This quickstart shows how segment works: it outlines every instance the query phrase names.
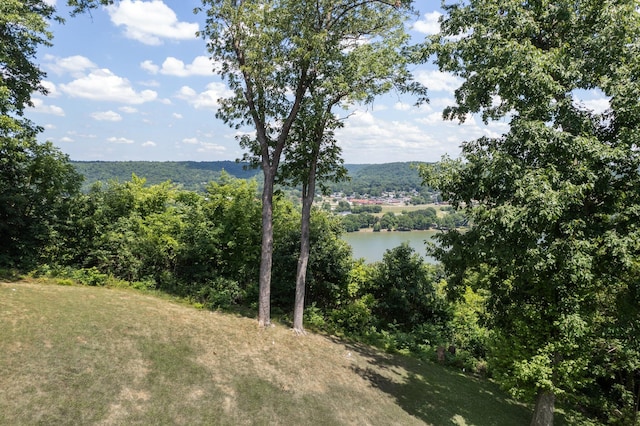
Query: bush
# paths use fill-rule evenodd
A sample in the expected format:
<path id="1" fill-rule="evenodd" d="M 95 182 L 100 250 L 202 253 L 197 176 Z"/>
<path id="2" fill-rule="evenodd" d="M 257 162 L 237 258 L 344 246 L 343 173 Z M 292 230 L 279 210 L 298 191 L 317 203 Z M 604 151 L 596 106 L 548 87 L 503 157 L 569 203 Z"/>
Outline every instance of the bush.
<path id="1" fill-rule="evenodd" d="M 237 304 L 243 299 L 242 291 L 238 283 L 235 281 L 221 277 L 219 277 L 208 281 L 204 284 L 196 291 L 195 296 L 196 300 L 208 309 L 214 310 L 217 309 L 228 309 Z"/>
<path id="2" fill-rule="evenodd" d="M 372 314 L 372 307 L 375 302 L 374 297 L 370 294 L 366 294 L 361 297 L 341 307 L 331 311 L 330 316 L 332 323 L 338 328 L 343 331 L 351 334 L 353 333 L 357 334 L 370 327 L 374 322 L 374 318 Z"/>

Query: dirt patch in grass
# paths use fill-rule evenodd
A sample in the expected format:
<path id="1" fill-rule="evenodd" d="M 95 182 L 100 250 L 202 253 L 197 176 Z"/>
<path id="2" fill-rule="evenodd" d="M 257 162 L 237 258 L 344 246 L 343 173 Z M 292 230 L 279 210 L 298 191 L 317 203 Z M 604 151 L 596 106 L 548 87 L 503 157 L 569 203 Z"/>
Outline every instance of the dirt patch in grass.
<path id="1" fill-rule="evenodd" d="M 197 309 L 131 291 L 100 288 L 48 285 L 12 282 L 0 285 L 0 425 L 38 424 L 101 424 L 210 424 L 233 425 L 265 424 L 362 425 L 460 424 L 495 425 L 528 423 L 530 412 L 528 408 L 510 401 L 491 383 L 473 379 L 440 367 L 408 358 L 391 356 L 361 345 L 352 345 L 323 335 L 298 336 L 286 327 L 258 328 L 256 320 Z"/>

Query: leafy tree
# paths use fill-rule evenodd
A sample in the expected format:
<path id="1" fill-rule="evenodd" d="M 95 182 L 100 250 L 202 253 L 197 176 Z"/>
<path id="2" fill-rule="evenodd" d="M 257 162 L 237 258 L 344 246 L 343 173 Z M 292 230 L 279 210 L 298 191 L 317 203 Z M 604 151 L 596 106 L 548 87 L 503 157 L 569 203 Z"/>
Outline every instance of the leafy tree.
<path id="1" fill-rule="evenodd" d="M 78 194 L 82 179 L 69 162 L 68 157 L 63 154 L 50 143 L 40 144 L 33 138 L 24 138 L 0 137 L 0 241 L 0 267 L 33 267 L 37 261 L 55 255 L 56 235 L 63 231 L 66 224 L 65 215 L 72 197 Z"/>
<path id="2" fill-rule="evenodd" d="M 327 95 L 315 94 L 313 85 L 310 89 L 312 98 L 305 102 L 292 129 L 290 147 L 287 151 L 281 174 L 280 180 L 294 186 L 298 184 L 302 184 L 302 204 L 300 246 L 296 277 L 296 286 L 293 323 L 293 329 L 298 333 L 304 333 L 303 320 L 304 311 L 307 269 L 309 260 L 310 248 L 311 211 L 316 191 L 316 180 L 329 180 L 337 180 L 344 179 L 346 175 L 346 169 L 342 166 L 343 161 L 340 157 L 341 151 L 333 136 L 333 129 L 340 124 L 332 114 L 331 109 L 343 98 L 343 94 L 338 94 L 332 99 L 325 99 Z"/>
<path id="3" fill-rule="evenodd" d="M 444 324 L 448 319 L 449 315 L 444 301 L 436 292 L 437 271 L 434 266 L 426 264 L 421 257 L 406 242 L 399 246 L 384 253 L 383 260 L 375 265 L 373 275 L 368 285 L 367 291 L 377 300 L 372 311 L 381 329 L 388 329 L 392 328 L 406 332 L 411 332 L 426 323 L 437 323 Z"/>
<path id="4" fill-rule="evenodd" d="M 468 274 L 480 274 L 476 285 L 489 291 L 487 302 L 496 338 L 492 352 L 495 373 L 518 395 L 537 396 L 532 425 L 552 425 L 556 396 L 580 403 L 594 389 L 616 385 L 620 398 L 606 397 L 607 413 L 591 413 L 606 416 L 617 412 L 619 422 L 635 424 L 637 405 L 633 404 L 638 393 L 638 341 L 628 336 L 630 319 L 638 320 L 638 310 L 622 300 L 638 302 L 637 271 L 640 154 L 637 147 L 640 117 L 637 109 L 640 70 L 639 49 L 640 24 L 636 1 L 523 1 L 474 0 L 446 7 L 440 34 L 431 39 L 440 69 L 462 77 L 463 83 L 456 91 L 456 105 L 444 110 L 445 118 L 464 120 L 471 113 L 480 113 L 485 120 L 508 118 L 511 128 L 504 136 L 463 143 L 462 161 L 444 160 L 435 174 L 427 177 L 457 209 L 463 209 L 474 226 L 467 232 L 451 231 L 441 235 L 434 253 L 451 274 L 449 288 L 460 295 Z M 609 99 L 609 109 L 603 113 L 592 111 L 577 99 L 586 90 L 597 90 Z"/>
<path id="5" fill-rule="evenodd" d="M 351 211 L 351 207 L 349 203 L 349 202 L 341 200 L 341 201 L 338 202 L 338 204 L 335 209 L 336 212 L 346 212 Z"/>
<path id="6" fill-rule="evenodd" d="M 41 128 L 23 117 L 25 108 L 32 105 L 31 98 L 33 92 L 47 93 L 41 82 L 45 75 L 34 60 L 39 46 L 50 46 L 53 35 L 48 29 L 48 24 L 51 19 L 62 20 L 55 15 L 55 7 L 43 0 L 8 0 L 0 2 L 0 238 L 2 245 L 0 252 L 0 266 L 29 266 L 41 256 L 62 223 L 67 201 L 78 191 L 81 178 L 69 164 L 68 157 L 61 153 L 49 143 L 38 144 L 35 138 Z"/>
<path id="7" fill-rule="evenodd" d="M 382 216 L 379 223 L 380 223 L 381 228 L 385 229 L 390 230 L 394 229 L 397 225 L 397 218 L 394 212 L 387 212 L 382 215 Z"/>
<path id="8" fill-rule="evenodd" d="M 273 198 L 274 184 L 282 154 L 289 148 L 290 133 L 301 109 L 309 107 L 304 101 L 314 97 L 309 94 L 312 87 L 322 91 L 321 103 L 325 111 L 328 102 L 347 91 L 354 75 L 363 79 L 367 72 L 373 78 L 377 78 L 376 73 L 360 65 L 356 59 L 365 60 L 370 51 L 379 45 L 378 37 L 390 41 L 388 54 L 406 40 L 403 25 L 404 18 L 410 10 L 409 0 L 397 1 L 374 0 L 364 2 L 349 0 L 336 2 L 332 0 L 318 1 L 281 0 L 259 1 L 226 0 L 222 1 L 204 0 L 202 11 L 206 11 L 207 17 L 202 36 L 208 40 L 208 47 L 212 57 L 220 66 L 221 74 L 233 91 L 233 95 L 222 100 L 216 116 L 235 127 L 249 126 L 255 128 L 255 135 L 241 138 L 241 146 L 248 150 L 247 157 L 262 168 L 264 179 L 262 202 L 262 243 L 260 269 L 259 323 L 267 326 L 270 322 L 270 287 L 273 245 Z M 390 67 L 398 55 L 378 57 L 377 67 Z M 356 92 L 350 94 L 365 101 L 372 93 L 356 88 Z M 389 84 L 381 82 L 381 89 Z"/>

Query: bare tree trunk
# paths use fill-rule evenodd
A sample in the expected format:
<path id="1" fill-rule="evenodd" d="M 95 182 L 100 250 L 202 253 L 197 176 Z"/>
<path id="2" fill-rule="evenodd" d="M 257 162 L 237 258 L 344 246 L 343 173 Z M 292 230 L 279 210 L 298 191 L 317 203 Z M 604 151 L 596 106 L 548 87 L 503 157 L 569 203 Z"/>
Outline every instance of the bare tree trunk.
<path id="1" fill-rule="evenodd" d="M 301 236 L 300 253 L 297 266 L 295 299 L 293 325 L 294 331 L 299 334 L 304 334 L 303 317 L 305 300 L 306 280 L 307 269 L 310 252 L 310 229 L 311 209 L 314 197 L 315 187 L 315 179 L 311 176 L 315 176 L 315 167 L 312 165 L 312 171 L 309 180 L 309 184 L 303 184 L 302 210 L 301 225 Z"/>
<path id="2" fill-rule="evenodd" d="M 533 417 L 530 426 L 552 426 L 553 424 L 555 400 L 555 395 L 553 392 L 546 390 L 540 390 L 537 396 Z"/>
<path id="3" fill-rule="evenodd" d="M 274 177 L 270 168 L 263 168 L 264 174 L 264 185 L 262 197 L 262 234 L 261 257 L 259 283 L 259 302 L 258 323 L 262 328 L 271 325 L 270 316 L 270 300 L 271 278 L 273 251 L 273 199 Z"/>

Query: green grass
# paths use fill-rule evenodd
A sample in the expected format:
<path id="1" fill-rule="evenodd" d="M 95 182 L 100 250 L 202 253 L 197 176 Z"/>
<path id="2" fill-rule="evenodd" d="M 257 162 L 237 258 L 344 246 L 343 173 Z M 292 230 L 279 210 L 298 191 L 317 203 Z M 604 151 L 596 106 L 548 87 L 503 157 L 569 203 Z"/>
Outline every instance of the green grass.
<path id="1" fill-rule="evenodd" d="M 470 377 L 449 369 L 415 359 L 382 353 L 366 346 L 347 343 L 331 337 L 314 334 L 299 337 L 283 325 L 261 330 L 253 319 L 201 310 L 130 290 L 87 287 L 51 285 L 21 281 L 0 284 L 0 425 L 156 424 L 283 425 L 402 425 L 423 424 L 446 425 L 520 425 L 529 423 L 531 408 L 512 401 L 491 382 Z"/>

